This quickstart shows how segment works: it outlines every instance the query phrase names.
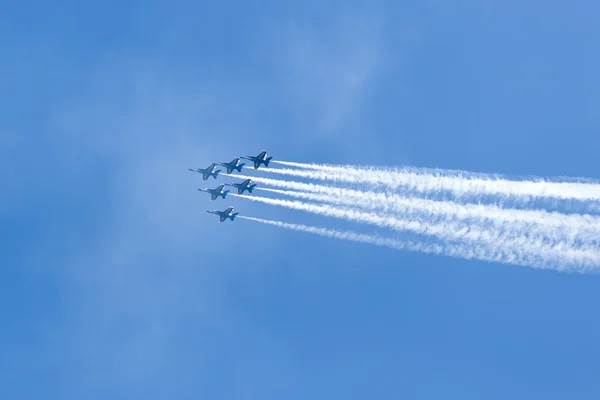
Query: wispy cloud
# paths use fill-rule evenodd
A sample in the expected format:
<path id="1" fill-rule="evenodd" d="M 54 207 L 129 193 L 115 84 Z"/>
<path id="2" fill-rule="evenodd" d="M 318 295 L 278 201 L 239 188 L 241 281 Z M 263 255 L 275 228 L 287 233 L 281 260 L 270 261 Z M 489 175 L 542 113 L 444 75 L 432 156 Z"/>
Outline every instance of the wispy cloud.
<path id="1" fill-rule="evenodd" d="M 320 27 L 305 25 L 298 21 L 288 21 L 273 28 L 275 35 L 281 37 L 279 46 L 285 46 L 282 50 L 283 56 L 276 61 L 282 74 L 281 84 L 284 89 L 284 99 L 289 102 L 295 113 L 303 116 L 304 121 L 300 121 L 307 132 L 316 129 L 320 135 L 332 138 L 341 133 L 341 128 L 346 131 L 359 121 L 368 86 L 381 66 L 384 51 L 385 41 L 382 35 L 381 20 L 374 16 L 352 16 L 342 14 Z"/>
<path id="2" fill-rule="evenodd" d="M 245 132 L 226 120 L 220 123 L 224 110 L 229 107 L 232 111 L 251 106 L 241 94 L 236 104 L 213 93 L 213 84 L 195 80 L 191 76 L 165 79 L 164 70 L 143 64 L 109 66 L 105 72 L 93 78 L 86 92 L 53 121 L 63 141 L 71 145 L 64 150 L 78 149 L 78 155 L 64 158 L 69 168 L 105 178 L 96 188 L 106 201 L 95 209 L 102 222 L 82 239 L 82 247 L 73 247 L 65 257 L 67 266 L 63 272 L 68 283 L 65 295 L 72 303 L 67 323 L 71 338 L 63 351 L 80 366 L 76 380 L 84 385 L 98 383 L 117 385 L 123 390 L 137 390 L 148 385 L 176 359 L 201 377 L 209 362 L 177 359 L 184 351 L 175 338 L 188 323 L 200 332 L 228 332 L 232 330 L 232 311 L 226 303 L 227 291 L 224 286 L 238 264 L 212 267 L 223 259 L 218 250 L 226 251 L 230 246 L 216 232 L 223 227 L 203 212 L 209 205 L 196 189 L 204 185 L 197 175 L 186 170 L 190 167 L 204 166 L 217 157 L 226 160 L 232 155 L 213 137 L 231 138 L 231 132 Z M 239 242 L 248 237 L 242 230 L 227 230 L 227 239 Z M 211 357 L 209 349 L 195 355 L 201 359 Z M 276 233 L 270 239 L 276 244 Z"/>

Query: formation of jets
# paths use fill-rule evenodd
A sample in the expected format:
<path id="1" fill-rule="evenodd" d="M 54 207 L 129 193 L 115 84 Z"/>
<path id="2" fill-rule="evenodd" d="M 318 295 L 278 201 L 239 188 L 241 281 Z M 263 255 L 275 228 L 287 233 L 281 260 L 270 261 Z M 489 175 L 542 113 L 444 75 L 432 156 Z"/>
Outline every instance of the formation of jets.
<path id="1" fill-rule="evenodd" d="M 240 163 L 240 158 L 249 160 L 253 162 L 254 169 L 258 169 L 262 165 L 268 167 L 272 157 L 267 157 L 267 153 L 265 149 L 261 153 L 256 156 L 249 156 L 237 157 L 228 163 L 224 162 L 214 163 L 210 164 L 207 168 L 191 168 L 188 170 L 202 174 L 203 182 L 212 176 L 215 180 L 221 171 L 220 169 L 215 170 L 216 164 L 225 168 L 228 175 L 236 171 L 241 172 L 245 163 Z M 250 184 L 251 179 L 247 179 L 240 183 L 230 183 L 222 184 L 213 189 L 207 188 L 197 190 L 211 194 L 211 200 L 215 200 L 221 196 L 224 200 L 230 191 L 224 190 L 224 186 L 229 186 L 237 188 L 237 194 L 242 194 L 247 190 L 250 194 L 257 184 Z M 214 210 L 206 212 L 219 215 L 219 221 L 223 222 L 229 218 L 232 222 L 239 213 L 233 213 L 233 207 L 229 207 L 223 211 Z"/>

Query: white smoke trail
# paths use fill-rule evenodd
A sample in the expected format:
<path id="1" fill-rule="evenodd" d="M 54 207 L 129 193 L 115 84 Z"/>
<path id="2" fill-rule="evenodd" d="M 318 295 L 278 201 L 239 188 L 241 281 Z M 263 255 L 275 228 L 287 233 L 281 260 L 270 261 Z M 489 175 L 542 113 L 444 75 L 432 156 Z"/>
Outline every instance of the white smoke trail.
<path id="1" fill-rule="evenodd" d="M 458 220 L 470 220 L 480 225 L 490 221 L 498 229 L 504 229 L 509 228 L 508 224 L 512 225 L 511 229 L 517 229 L 523 234 L 527 233 L 543 235 L 554 241 L 558 241 L 562 238 L 569 242 L 580 240 L 584 242 L 597 243 L 600 237 L 600 217 L 585 215 L 564 214 L 539 210 L 504 209 L 495 205 L 463 204 L 450 201 L 443 201 L 401 196 L 395 194 L 379 193 L 369 191 L 363 192 L 355 190 L 314 184 L 257 177 L 251 177 L 256 182 L 277 187 L 313 193 L 322 194 L 323 197 L 293 194 L 296 197 L 342 205 L 355 206 L 371 210 L 377 209 L 385 213 L 396 213 L 413 217 L 417 214 L 429 214 L 435 218 L 442 217 L 449 221 Z M 250 178 L 243 175 L 231 175 L 237 178 L 245 179 Z"/>
<path id="2" fill-rule="evenodd" d="M 264 219 L 246 216 L 240 216 L 237 218 L 258 222 L 265 224 L 303 232 L 312 233 L 327 237 L 358 242 L 391 247 L 398 249 L 438 254 L 442 254 L 442 246 L 435 245 L 427 246 L 421 244 L 408 241 L 400 241 L 392 239 L 369 235 L 362 234 L 346 231 L 341 231 L 304 225 Z M 425 249 L 431 249 L 429 251 Z"/>
<path id="3" fill-rule="evenodd" d="M 355 184 L 366 184 L 375 187 L 379 186 L 387 188 L 427 193 L 446 191 L 457 197 L 473 197 L 489 195 L 499 196 L 505 199 L 516 198 L 526 202 L 533 197 L 558 199 L 563 200 L 600 201 L 600 184 L 596 182 L 557 182 L 536 178 L 525 180 L 511 180 L 493 175 L 473 174 L 467 172 L 446 174 L 442 171 L 433 174 L 430 170 L 406 169 L 388 170 L 339 166 L 325 166 L 313 164 L 290 163 L 279 161 L 280 164 L 302 165 L 305 169 L 265 169 L 261 171 L 277 174 L 327 181 Z"/>
<path id="4" fill-rule="evenodd" d="M 315 193 L 273 189 L 267 188 L 257 188 L 257 190 L 280 194 L 292 197 L 374 211 L 380 214 L 395 215 L 411 219 L 439 220 L 441 218 L 448 222 L 474 223 L 480 226 L 487 222 L 491 223 L 496 235 L 512 238 L 520 236 L 534 236 L 547 238 L 551 244 L 562 243 L 580 248 L 582 243 L 592 244 L 596 248 L 600 240 L 600 218 L 591 216 L 567 215 L 542 211 L 537 211 L 510 209 L 502 209 L 496 206 L 471 204 L 466 205 L 445 201 L 438 201 L 416 198 L 408 198 L 391 194 L 368 192 L 363 192 L 347 189 L 326 187 L 325 193 Z"/>
<path id="5" fill-rule="evenodd" d="M 405 250 L 430 254 L 449 256 L 456 258 L 469 259 L 476 259 L 491 262 L 501 262 L 514 265 L 523 265 L 518 259 L 514 259 L 510 257 L 502 256 L 502 250 L 496 253 L 491 253 L 485 254 L 480 251 L 467 249 L 455 245 L 441 244 L 433 244 L 421 243 L 410 241 L 404 241 L 376 236 L 363 234 L 347 231 L 342 231 L 298 224 L 289 223 L 245 216 L 239 216 L 238 218 L 257 222 L 292 230 L 315 234 L 320 236 L 382 246 L 400 250 Z M 564 270 L 564 268 L 554 266 L 538 260 L 534 260 L 528 265 L 536 268 Z M 578 272 L 586 272 L 584 268 Z M 577 271 L 576 267 L 570 271 Z"/>
<path id="6" fill-rule="evenodd" d="M 573 269 L 586 269 L 593 270 L 600 267 L 600 252 L 593 250 L 580 250 L 569 248 L 561 244 L 554 246 L 548 246 L 538 241 L 522 238 L 508 240 L 476 227 L 467 227 L 449 223 L 435 223 L 404 220 L 392 217 L 385 217 L 370 213 L 366 213 L 350 209 L 338 208 L 327 205 L 318 205 L 296 201 L 292 201 L 234 194 L 234 196 L 260 202 L 342 219 L 375 225 L 381 227 L 397 230 L 405 230 L 424 235 L 437 237 L 443 240 L 456 241 L 470 241 L 459 247 L 464 255 L 476 254 L 475 258 L 487 259 L 491 257 L 494 261 L 514 263 L 523 265 L 538 266 L 542 264 L 555 265 L 556 269 L 562 270 Z"/>
<path id="7" fill-rule="evenodd" d="M 322 193 L 323 188 L 327 188 L 327 186 L 313 184 L 300 182 L 279 180 L 261 177 L 251 176 L 240 174 L 231 174 L 230 177 L 241 179 L 250 179 L 255 182 L 277 187 L 282 187 L 284 188 L 311 192 Z"/>
<path id="8" fill-rule="evenodd" d="M 411 167 L 407 166 L 399 167 L 388 167 L 356 165 L 340 165 L 326 164 L 306 163 L 283 161 L 270 161 L 273 163 L 295 168 L 336 172 L 341 172 L 345 171 L 349 168 L 357 171 L 366 172 L 407 172 L 421 175 L 426 174 L 437 176 L 452 176 L 467 179 L 477 178 L 481 179 L 498 180 L 521 181 L 529 180 L 534 182 L 543 181 L 541 182 L 596 184 L 600 186 L 600 180 L 596 179 L 577 177 L 558 177 L 546 178 L 535 176 L 522 176 L 511 179 L 506 175 L 495 173 L 481 173 L 462 170 L 443 169 L 437 168 Z"/>
<path id="9" fill-rule="evenodd" d="M 405 250 L 440 255 L 448 255 L 460 258 L 465 258 L 461 256 L 454 255 L 451 249 L 441 245 L 416 243 L 411 241 L 403 241 L 347 231 L 342 231 L 298 224 L 296 224 L 245 216 L 239 216 L 239 218 L 292 230 L 315 234 L 326 237 L 382 246 L 400 250 Z M 495 262 L 495 260 L 490 259 L 485 261 Z"/>

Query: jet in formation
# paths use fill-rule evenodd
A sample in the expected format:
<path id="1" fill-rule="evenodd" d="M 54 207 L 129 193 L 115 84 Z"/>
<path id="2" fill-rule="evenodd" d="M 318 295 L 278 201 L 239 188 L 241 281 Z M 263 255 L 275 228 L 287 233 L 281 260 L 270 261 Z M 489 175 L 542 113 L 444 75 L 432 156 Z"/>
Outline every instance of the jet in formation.
<path id="1" fill-rule="evenodd" d="M 237 188 L 238 192 L 238 194 L 243 194 L 246 189 L 249 193 L 252 193 L 253 188 L 257 185 L 255 184 L 250 185 L 250 183 L 251 179 L 247 179 L 241 183 L 237 183 L 225 184 L 225 185 Z"/>
<path id="2" fill-rule="evenodd" d="M 217 163 L 217 164 L 226 168 L 227 170 L 227 174 L 231 174 L 234 170 L 236 170 L 241 173 L 242 168 L 245 164 L 246 163 L 242 163 L 238 164 L 240 159 L 239 157 L 234 159 L 231 162 L 227 163 Z"/>
<path id="3" fill-rule="evenodd" d="M 264 164 L 267 168 L 270 161 L 273 157 L 269 157 L 265 158 L 267 154 L 266 150 L 264 150 L 257 156 L 248 156 L 242 157 L 240 158 L 246 159 L 252 161 L 254 165 L 254 169 L 258 169 L 262 163 L 263 164 Z"/>
<path id="4" fill-rule="evenodd" d="M 224 185 L 219 185 L 217 188 L 213 189 L 203 188 L 205 189 L 197 189 L 200 191 L 206 192 L 211 194 L 211 200 L 215 200 L 219 197 L 221 197 L 225 199 L 228 192 L 229 194 L 229 190 L 222 190 L 224 189 Z"/>
<path id="5" fill-rule="evenodd" d="M 256 156 L 237 157 L 227 163 L 225 162 L 213 163 L 206 168 L 189 168 L 190 171 L 201 173 L 204 181 L 208 180 L 211 176 L 216 180 L 221 170 L 215 170 L 216 165 L 224 167 L 228 175 L 233 173 L 234 171 L 241 172 L 245 163 L 240 163 L 240 159 L 245 159 L 252 162 L 254 169 L 258 169 L 262 165 L 268 168 L 270 160 L 274 157 L 267 157 L 267 151 L 264 150 Z M 241 183 L 235 183 L 220 185 L 214 189 L 205 188 L 197 190 L 209 193 L 211 196 L 211 200 L 215 200 L 221 196 L 224 200 L 230 191 L 223 189 L 225 185 L 237 188 L 237 193 L 241 195 L 247 190 L 251 194 L 256 184 L 250 184 L 251 179 L 247 179 Z M 214 210 L 206 212 L 218 215 L 221 223 L 230 218 L 233 222 L 235 217 L 240 213 L 233 213 L 233 207 L 229 207 L 223 211 Z"/>
<path id="6" fill-rule="evenodd" d="M 222 211 L 212 210 L 214 211 L 207 211 L 207 213 L 211 213 L 214 214 L 219 215 L 220 219 L 219 223 L 220 222 L 224 222 L 227 219 L 231 219 L 231 221 L 234 221 L 234 218 L 240 213 L 234 213 L 232 212 L 234 208 L 229 206 L 226 210 Z"/>
<path id="7" fill-rule="evenodd" d="M 214 171 L 216 164 L 214 163 L 213 162 L 210 166 L 204 169 L 198 168 L 191 168 L 188 170 L 195 172 L 201 173 L 203 177 L 204 182 L 205 181 L 211 176 L 216 180 L 218 175 L 221 170 L 218 170 Z"/>

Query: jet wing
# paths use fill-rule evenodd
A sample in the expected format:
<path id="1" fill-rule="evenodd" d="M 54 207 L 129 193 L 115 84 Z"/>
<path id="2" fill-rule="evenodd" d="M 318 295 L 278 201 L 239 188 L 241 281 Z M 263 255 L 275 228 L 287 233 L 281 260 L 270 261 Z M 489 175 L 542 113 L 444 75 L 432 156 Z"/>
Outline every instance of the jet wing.
<path id="1" fill-rule="evenodd" d="M 233 211 L 233 207 L 228 207 L 227 209 L 222 212 L 227 215 L 231 213 Z"/>
<path id="2" fill-rule="evenodd" d="M 242 186 L 246 186 L 250 183 L 251 179 L 247 179 L 241 183 Z"/>
<path id="3" fill-rule="evenodd" d="M 263 151 L 256 157 L 261 160 L 265 158 L 263 157 L 265 157 L 267 153 L 266 151 Z"/>
<path id="4" fill-rule="evenodd" d="M 224 222 L 226 218 L 226 216 L 222 215 L 220 215 L 220 222 Z"/>
<path id="5" fill-rule="evenodd" d="M 224 189 L 224 185 L 222 184 L 223 185 L 219 185 L 215 190 L 216 193 L 217 191 L 217 193 L 222 191 Z"/>

